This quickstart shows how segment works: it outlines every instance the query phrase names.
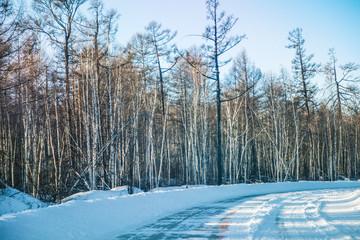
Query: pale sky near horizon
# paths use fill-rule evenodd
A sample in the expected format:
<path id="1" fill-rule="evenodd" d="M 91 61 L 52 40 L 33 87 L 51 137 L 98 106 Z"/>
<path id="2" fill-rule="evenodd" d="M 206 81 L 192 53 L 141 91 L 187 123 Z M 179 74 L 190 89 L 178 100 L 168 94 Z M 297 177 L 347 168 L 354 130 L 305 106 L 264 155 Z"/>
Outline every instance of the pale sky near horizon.
<path id="1" fill-rule="evenodd" d="M 340 63 L 354 62 L 360 64 L 360 0 L 220 0 L 220 9 L 239 19 L 231 34 L 246 34 L 247 38 L 231 51 L 231 56 L 235 57 L 245 48 L 250 59 L 264 72 L 270 72 L 278 73 L 282 65 L 291 71 L 291 61 L 295 54 L 294 50 L 285 48 L 288 43 L 288 32 L 297 27 L 302 27 L 307 53 L 315 55 L 314 60 L 319 63 L 325 64 L 328 60 L 328 48 L 335 48 L 336 56 Z M 124 46 L 136 32 L 144 32 L 144 28 L 149 22 L 154 20 L 162 24 L 162 26 L 178 32 L 174 42 L 181 48 L 188 48 L 194 46 L 199 46 L 204 42 L 201 38 L 190 35 L 203 33 L 207 24 L 205 0 L 104 0 L 105 8 L 115 8 L 121 15 L 118 24 L 117 42 Z"/>

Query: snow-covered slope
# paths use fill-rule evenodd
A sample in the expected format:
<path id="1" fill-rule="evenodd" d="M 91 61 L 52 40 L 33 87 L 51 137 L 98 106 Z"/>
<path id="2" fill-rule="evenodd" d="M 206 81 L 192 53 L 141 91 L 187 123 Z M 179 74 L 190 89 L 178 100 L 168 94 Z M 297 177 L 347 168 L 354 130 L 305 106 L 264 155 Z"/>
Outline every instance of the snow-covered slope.
<path id="1" fill-rule="evenodd" d="M 48 205 L 49 204 L 44 203 L 41 201 L 29 195 L 10 187 L 5 188 L 7 189 L 0 189 L 0 216 L 5 214 L 21 212 L 30 209 L 34 209 L 44 207 Z"/>
<path id="2" fill-rule="evenodd" d="M 119 196 L 99 197 L 100 192 L 95 193 L 97 196 L 93 199 L 88 195 L 87 200 L 70 200 L 65 203 L 34 210 L 29 210 L 21 213 L 4 215 L 0 218 L 0 239 L 109 239 L 113 239 L 122 234 L 137 227 L 173 213 L 192 207 L 198 206 L 205 203 L 212 202 L 234 197 L 273 193 L 300 191 L 322 189 L 347 188 L 360 188 L 360 182 L 347 182 L 315 182 L 281 183 L 256 184 L 250 185 L 245 184 L 217 186 L 200 186 L 185 188 L 160 189 L 147 193 L 140 193 L 128 196 Z"/>

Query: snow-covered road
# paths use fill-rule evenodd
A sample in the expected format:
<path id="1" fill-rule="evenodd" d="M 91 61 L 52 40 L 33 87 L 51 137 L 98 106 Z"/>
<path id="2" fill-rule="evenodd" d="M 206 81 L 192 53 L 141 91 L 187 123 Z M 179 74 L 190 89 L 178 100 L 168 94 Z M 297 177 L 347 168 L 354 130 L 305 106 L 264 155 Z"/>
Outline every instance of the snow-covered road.
<path id="1" fill-rule="evenodd" d="M 338 189 L 336 190 L 323 190 L 247 196 L 232 198 L 188 209 L 163 218 L 155 222 L 138 228 L 126 234 L 119 235 L 116 239 L 360 239 L 360 189 Z"/>

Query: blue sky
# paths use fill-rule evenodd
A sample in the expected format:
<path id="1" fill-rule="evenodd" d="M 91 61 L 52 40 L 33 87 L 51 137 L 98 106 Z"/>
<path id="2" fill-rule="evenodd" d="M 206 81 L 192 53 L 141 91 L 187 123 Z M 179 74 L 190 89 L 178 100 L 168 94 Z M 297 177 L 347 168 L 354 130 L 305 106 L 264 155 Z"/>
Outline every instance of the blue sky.
<path id="1" fill-rule="evenodd" d="M 234 34 L 246 34 L 247 38 L 231 51 L 231 57 L 235 56 L 245 49 L 253 62 L 265 72 L 271 71 L 277 73 L 282 66 L 290 69 L 295 50 L 284 48 L 288 43 L 288 32 L 297 27 L 303 28 L 303 34 L 306 41 L 305 45 L 308 53 L 315 53 L 314 61 L 325 64 L 328 59 L 328 50 L 334 46 L 339 63 L 353 62 L 360 63 L 360 0 L 220 0 L 220 9 L 226 11 L 227 14 L 232 14 L 239 19 L 232 32 Z M 202 33 L 207 26 L 205 0 L 104 0 L 105 8 L 115 8 L 121 15 L 117 37 L 118 43 L 125 45 L 136 32 L 143 32 L 146 25 L 153 20 L 159 22 L 165 27 L 178 32 L 175 42 L 179 48 L 187 48 L 195 45 L 200 46 L 204 41 L 200 38 L 189 35 Z"/>

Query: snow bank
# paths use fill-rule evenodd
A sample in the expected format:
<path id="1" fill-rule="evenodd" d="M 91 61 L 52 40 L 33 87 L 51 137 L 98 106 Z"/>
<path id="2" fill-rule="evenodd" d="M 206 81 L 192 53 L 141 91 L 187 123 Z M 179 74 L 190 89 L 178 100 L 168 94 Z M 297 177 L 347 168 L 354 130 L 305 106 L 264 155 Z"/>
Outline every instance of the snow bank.
<path id="1" fill-rule="evenodd" d="M 346 188 L 360 188 L 360 182 L 352 182 L 344 181 L 342 182 L 310 182 L 288 183 L 271 183 L 246 185 L 248 184 L 216 186 L 199 186 L 187 188 L 182 187 L 169 189 L 165 188 L 161 188 L 148 193 L 142 193 L 126 196 L 95 197 L 95 199 L 89 197 L 85 200 L 70 200 L 65 203 L 35 210 L 30 210 L 16 214 L 5 215 L 0 218 L 0 239 L 108 239 L 112 239 L 132 229 L 178 211 L 193 207 L 209 202 L 217 201 L 232 197 L 247 196 L 263 194 L 325 189 Z M 95 195 L 101 194 L 98 191 Z"/>
<path id="2" fill-rule="evenodd" d="M 10 187 L 5 188 L 7 189 L 0 189 L 0 216 L 5 214 L 21 212 L 30 209 L 34 209 L 42 207 L 48 206 L 48 204 L 46 204 L 39 200 L 29 195 Z"/>
<path id="3" fill-rule="evenodd" d="M 110 190 L 108 191 L 97 190 L 84 192 L 80 192 L 63 199 L 62 202 L 67 202 L 73 200 L 79 201 L 94 200 L 98 200 L 110 198 L 115 197 L 124 196 L 128 195 L 128 187 L 126 186 L 121 186 L 123 187 L 118 187 Z M 133 187 L 134 194 L 143 192 L 143 191 L 137 188 Z"/>

